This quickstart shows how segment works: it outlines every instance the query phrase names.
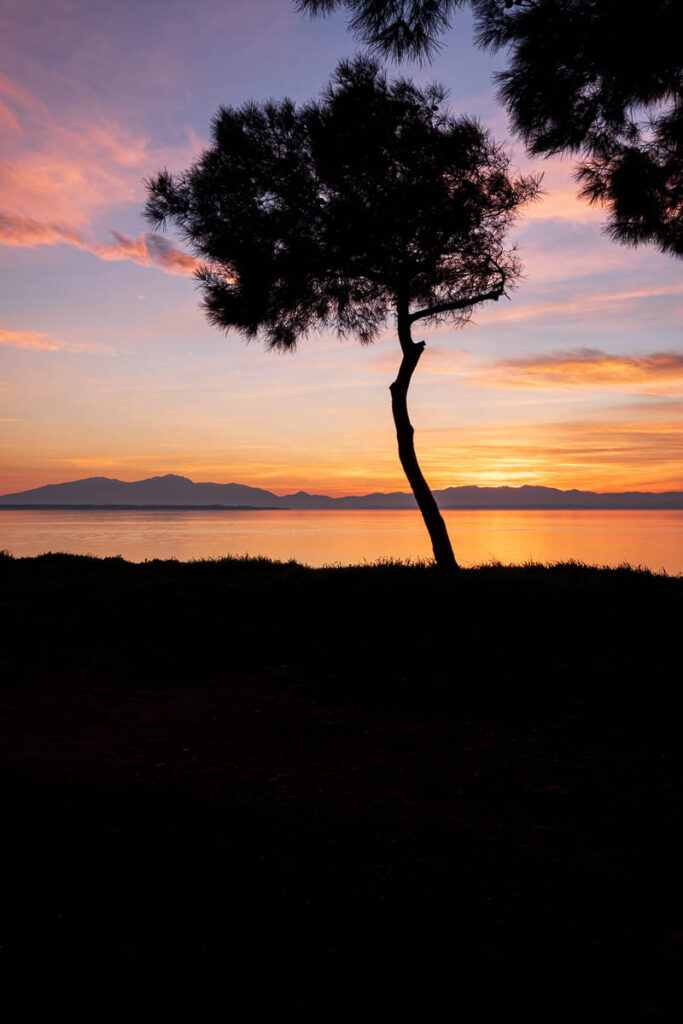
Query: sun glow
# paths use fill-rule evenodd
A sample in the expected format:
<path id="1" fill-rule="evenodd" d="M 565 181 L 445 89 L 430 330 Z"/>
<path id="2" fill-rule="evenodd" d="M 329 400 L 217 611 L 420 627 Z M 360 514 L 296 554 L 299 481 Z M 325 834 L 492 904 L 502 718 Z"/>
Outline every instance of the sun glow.
<path id="1" fill-rule="evenodd" d="M 329 30 L 328 49 L 313 53 L 303 40 L 299 16 L 278 0 L 250 7 L 207 1 L 201 27 L 188 8 L 166 12 L 163 56 L 145 4 L 102 27 L 100 8 L 78 0 L 60 17 L 35 0 L 10 8 L 0 43 L 0 258 L 2 383 L 0 387 L 0 494 L 96 474 L 128 480 L 175 472 L 195 480 L 238 481 L 284 494 L 302 490 L 336 496 L 408 489 L 396 452 L 388 390 L 401 358 L 392 321 L 370 349 L 327 336 L 305 338 L 295 356 L 282 356 L 212 330 L 202 318 L 193 277 L 198 263 L 178 238 L 150 233 L 142 218 L 144 179 L 163 166 L 176 173 L 198 157 L 219 102 L 239 104 L 252 97 L 293 95 L 298 103 L 316 95 L 349 44 L 343 28 Z M 523 173 L 543 171 L 546 198 L 528 207 L 513 232 L 526 275 L 509 298 L 480 307 L 469 327 L 456 333 L 448 324 L 423 329 L 427 347 L 411 385 L 409 404 L 418 454 L 431 487 L 539 484 L 604 491 L 683 489 L 683 350 L 680 343 L 683 302 L 679 263 L 650 249 L 628 249 L 612 244 L 601 232 L 603 212 L 578 200 L 571 160 L 530 161 L 516 143 L 511 158 Z M 436 60 L 427 77 L 458 85 L 451 97 L 456 110 L 480 116 L 499 138 L 505 131 L 489 87 L 493 62 L 460 36 Z M 479 84 L 455 73 L 465 52 Z M 295 27 L 283 52 L 282 29 L 291 22 Z"/>

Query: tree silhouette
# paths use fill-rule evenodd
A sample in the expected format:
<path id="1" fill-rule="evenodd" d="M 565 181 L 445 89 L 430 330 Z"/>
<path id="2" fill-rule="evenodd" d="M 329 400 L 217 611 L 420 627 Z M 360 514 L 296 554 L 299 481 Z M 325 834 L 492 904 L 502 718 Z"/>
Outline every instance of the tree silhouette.
<path id="1" fill-rule="evenodd" d="M 466 323 L 475 305 L 501 297 L 521 272 L 514 249 L 504 248 L 504 237 L 521 205 L 537 196 L 540 182 L 534 177 L 510 177 L 505 153 L 473 119 L 452 116 L 444 107 L 445 91 L 437 84 L 421 91 L 410 80 L 389 81 L 377 62 L 361 58 L 341 63 L 319 100 L 298 108 L 289 100 L 219 109 L 212 126 L 212 144 L 192 167 L 175 177 L 164 170 L 148 182 L 147 219 L 156 227 L 174 224 L 195 253 L 206 263 L 199 273 L 206 316 L 217 328 L 236 329 L 248 338 L 261 337 L 269 348 L 291 350 L 309 331 L 328 329 L 372 343 L 389 319 L 395 318 L 402 355 L 398 376 L 390 388 L 400 459 L 430 535 L 435 559 L 440 567 L 457 568 L 445 524 L 418 464 L 407 407 L 408 386 L 426 343 L 412 341 L 411 326 L 418 321 Z"/>
<path id="2" fill-rule="evenodd" d="M 297 7 L 312 14 L 326 14 L 341 6 L 349 12 L 351 30 L 383 57 L 428 59 L 439 47 L 442 34 L 450 28 L 455 10 L 467 3 L 473 8 L 478 42 L 486 48 L 506 50 L 509 68 L 497 76 L 501 97 L 511 116 L 512 123 L 532 154 L 580 153 L 584 159 L 577 172 L 583 197 L 608 209 L 607 231 L 614 240 L 627 244 L 653 243 L 664 252 L 683 257 L 683 55 L 680 0 L 652 0 L 644 8 L 629 12 L 622 0 L 297 0 Z"/>

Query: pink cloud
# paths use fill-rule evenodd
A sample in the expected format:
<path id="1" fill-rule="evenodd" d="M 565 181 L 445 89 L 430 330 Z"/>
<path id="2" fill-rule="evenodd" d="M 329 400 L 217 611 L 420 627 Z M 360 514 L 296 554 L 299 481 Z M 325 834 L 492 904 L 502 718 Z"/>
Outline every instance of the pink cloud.
<path id="1" fill-rule="evenodd" d="M 45 351 L 60 351 L 73 353 L 92 352 L 111 355 L 117 354 L 115 348 L 87 341 L 69 342 L 58 339 L 47 333 L 31 330 L 17 330 L 0 327 L 0 346 L 14 347 L 28 350 Z"/>
<path id="2" fill-rule="evenodd" d="M 548 391 L 581 388 L 627 392 L 633 394 L 665 396 L 683 395 L 683 351 L 662 351 L 644 355 L 611 354 L 595 348 L 584 348 L 485 363 L 464 351 L 452 351 L 428 347 L 420 365 L 421 377 L 460 377 L 477 386 Z M 371 369 L 387 372 L 393 364 L 385 354 L 374 360 Z M 393 363 L 398 359 L 394 354 Z"/>
<path id="3" fill-rule="evenodd" d="M 54 245 L 62 243 L 70 244 L 83 249 L 88 248 L 84 238 L 79 232 L 60 221 L 41 222 L 18 216 L 14 216 L 0 212 L 0 244 L 25 248 L 35 248 L 41 245 Z"/>
<path id="4" fill-rule="evenodd" d="M 49 336 L 43 333 L 31 331 L 19 331 L 0 328 L 0 345 L 7 346 L 16 347 L 24 349 L 35 349 L 56 351 L 61 347 L 59 343 L 49 339 Z"/>
<path id="5" fill-rule="evenodd" d="M 4 75 L 0 75 L 0 134 L 4 151 L 0 167 L 0 194 L 5 212 L 0 211 L 0 244 L 32 248 L 41 245 L 69 244 L 107 260 L 129 260 L 144 266 L 153 266 L 175 274 L 193 274 L 198 262 L 165 239 L 145 233 L 134 239 L 112 230 L 113 242 L 92 241 L 89 230 L 94 216 L 115 205 L 131 201 L 141 207 L 144 197 L 143 177 L 158 166 L 186 165 L 201 145 L 189 130 L 186 144 L 175 149 L 154 148 L 149 140 L 96 113 L 57 122 L 47 107 L 29 91 Z"/>
<path id="6" fill-rule="evenodd" d="M 523 219 L 526 222 L 558 219 L 573 222 L 592 222 L 599 224 L 604 218 L 604 211 L 599 207 L 591 206 L 586 202 L 578 198 L 578 187 L 574 178 L 575 162 L 556 157 L 552 158 L 531 160 L 524 154 L 513 148 L 513 159 L 525 173 L 543 174 L 542 186 L 544 193 L 540 202 L 530 204 L 524 208 Z"/>
<path id="7" fill-rule="evenodd" d="M 490 311 L 490 307 L 483 307 L 478 318 L 480 323 L 487 319 L 503 322 L 522 321 L 545 317 L 550 314 L 554 316 L 561 314 L 575 317 L 588 316 L 594 317 L 605 305 L 616 308 L 627 307 L 630 303 L 645 299 L 683 294 L 683 284 L 672 284 L 653 286 L 602 294 L 582 294 L 574 298 L 500 308 Z"/>
<path id="8" fill-rule="evenodd" d="M 46 109 L 32 94 L 0 72 L 0 131 L 9 131 L 23 136 L 23 131 L 17 115 L 12 108 L 17 106 L 23 109 L 44 114 Z"/>
<path id="9" fill-rule="evenodd" d="M 191 276 L 200 264 L 194 257 L 177 249 L 166 237 L 145 232 L 135 239 L 113 230 L 114 242 L 104 243 L 89 239 L 81 232 L 59 221 L 41 222 L 0 213 L 0 244 L 26 248 L 34 248 L 44 245 L 68 244 L 93 254 L 106 261 L 131 261 L 140 265 L 160 269 L 172 274 Z"/>
<path id="10" fill-rule="evenodd" d="M 506 360 L 486 368 L 478 381 L 493 386 L 549 389 L 566 386 L 624 390 L 649 393 L 680 393 L 683 388 L 683 352 L 661 352 L 640 356 L 612 355 L 598 349 L 583 348 L 570 351 Z"/>
<path id="11" fill-rule="evenodd" d="M 181 147 L 160 149 L 151 145 L 149 140 L 97 112 L 91 112 L 60 121 L 55 120 L 48 107 L 27 90 L 4 75 L 0 75 L 0 130 L 4 129 L 3 147 L 5 151 L 0 166 L 0 189 L 4 207 L 16 215 L 40 221 L 60 220 L 79 227 L 88 223 L 93 214 L 114 204 L 130 201 L 141 202 L 143 195 L 142 177 L 158 166 L 187 164 L 202 144 L 189 129 L 186 141 Z"/>
<path id="12" fill-rule="evenodd" d="M 165 237 L 151 233 L 143 233 L 135 239 L 112 230 L 115 243 L 93 243 L 88 249 L 106 261 L 129 260 L 140 265 L 160 268 L 168 273 L 187 276 L 192 276 L 201 264 L 192 256 L 179 250 Z"/>

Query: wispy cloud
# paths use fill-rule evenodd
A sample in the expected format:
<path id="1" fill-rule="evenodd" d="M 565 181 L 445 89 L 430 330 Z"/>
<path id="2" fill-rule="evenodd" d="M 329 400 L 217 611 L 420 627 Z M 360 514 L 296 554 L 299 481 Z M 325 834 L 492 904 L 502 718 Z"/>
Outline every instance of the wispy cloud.
<path id="1" fill-rule="evenodd" d="M 194 257 L 176 248 L 166 237 L 150 233 L 144 233 L 135 238 L 112 230 L 113 242 L 101 242 L 88 238 L 85 234 L 59 221 L 42 222 L 0 213 L 0 244 L 25 248 L 34 248 L 45 245 L 67 244 L 91 253 L 106 261 L 130 261 L 143 266 L 161 269 L 168 273 L 188 276 L 193 274 L 200 264 Z"/>
<path id="2" fill-rule="evenodd" d="M 573 223 L 582 222 L 600 223 L 604 218 L 604 210 L 590 205 L 578 197 L 579 188 L 574 177 L 576 162 L 558 157 L 531 160 L 518 146 L 511 146 L 512 163 L 517 165 L 526 173 L 543 174 L 542 182 L 543 196 L 540 202 L 532 203 L 525 207 L 523 215 L 525 222 L 535 221 L 561 220 Z"/>
<path id="3" fill-rule="evenodd" d="M 581 294 L 575 297 L 553 301 L 504 306 L 498 304 L 494 311 L 490 306 L 482 306 L 477 319 L 482 322 L 494 319 L 498 322 L 519 322 L 560 315 L 573 318 L 595 317 L 597 313 L 603 313 L 606 306 L 613 310 L 626 310 L 635 302 L 660 297 L 674 297 L 683 294 L 683 283 L 673 283 L 597 294 Z"/>
<path id="4" fill-rule="evenodd" d="M 11 330 L 0 328 L 0 345 L 28 349 L 48 350 L 55 351 L 61 347 L 59 343 L 53 340 L 46 334 L 40 332 Z"/>
<path id="5" fill-rule="evenodd" d="M 137 134 L 92 107 L 77 114 L 56 120 L 48 106 L 19 84 L 0 73 L 0 125 L 5 128 L 3 161 L 0 165 L 0 180 L 4 206 L 19 215 L 38 220 L 58 219 L 77 226 L 85 225 L 95 212 L 126 201 L 137 201 L 143 192 L 141 178 L 157 166 L 184 166 L 201 147 L 201 142 L 188 128 L 185 141 L 181 146 L 160 148 L 152 145 L 148 136 Z"/>
<path id="6" fill-rule="evenodd" d="M 17 330 L 0 327 L 0 346 L 12 347 L 29 350 L 44 351 L 61 351 L 73 353 L 86 352 L 96 352 L 102 354 L 115 354 L 115 350 L 111 347 L 87 341 L 64 341 L 47 333 L 30 330 Z"/>
<path id="7" fill-rule="evenodd" d="M 144 233 L 135 239 L 112 230 L 113 241 L 100 242 L 92 238 L 91 221 L 109 208 L 128 202 L 143 203 L 143 176 L 159 166 L 185 165 L 202 144 L 189 130 L 185 144 L 174 148 L 154 148 L 148 139 L 95 112 L 57 122 L 45 104 L 7 76 L 0 74 L 0 130 L 3 140 L 3 158 L 0 162 L 0 195 L 4 212 L 0 211 L 0 244 L 22 247 L 67 244 L 92 253 L 104 260 L 128 260 L 176 274 L 193 274 L 197 262 L 163 237 Z"/>
<path id="8" fill-rule="evenodd" d="M 88 249 L 102 259 L 111 261 L 128 260 L 141 265 L 160 268 L 168 273 L 187 276 L 194 274 L 200 264 L 194 257 L 178 249 L 164 236 L 151 233 L 143 233 L 135 239 L 115 231 L 111 231 L 116 241 L 112 243 L 96 243 Z"/>
<path id="9" fill-rule="evenodd" d="M 79 248 L 87 248 L 87 244 L 82 234 L 64 223 L 57 221 L 41 222 L 22 217 L 0 212 L 0 244 L 25 248 L 35 248 L 41 245 L 71 244 Z"/>
<path id="10" fill-rule="evenodd" d="M 441 376 L 446 374 L 467 375 L 471 374 L 472 358 L 468 351 L 460 349 L 446 349 L 438 345 L 429 345 L 425 349 L 420 361 L 418 373 L 422 379 L 428 376 Z M 380 373 L 388 375 L 397 374 L 401 360 L 401 351 L 397 342 L 393 348 L 380 352 L 368 361 L 366 369 L 373 373 Z M 430 331 L 425 333 L 438 333 Z"/>
<path id="11" fill-rule="evenodd" d="M 636 356 L 611 354 L 594 348 L 581 348 L 574 350 L 500 361 L 474 373 L 480 382 L 499 387 L 551 389 L 558 387 L 575 387 L 624 390 L 651 393 L 680 393 L 683 389 L 683 352 L 672 351 Z"/>
<path id="12" fill-rule="evenodd" d="M 649 394 L 679 394 L 683 389 L 683 351 L 664 351 L 639 355 L 609 353 L 597 348 L 582 347 L 485 363 L 465 350 L 450 350 L 437 346 L 431 346 L 426 349 L 419 366 L 420 378 L 458 377 L 488 387 L 531 389 L 588 388 L 610 389 Z M 397 368 L 400 354 L 385 352 L 374 358 L 369 365 L 371 372 L 389 373 Z"/>
<path id="13" fill-rule="evenodd" d="M 4 74 L 0 72 L 0 130 L 12 132 L 17 135 L 24 135 L 16 110 L 17 106 L 23 112 L 28 112 L 42 120 L 47 116 L 47 108 L 25 88 Z"/>
<path id="14" fill-rule="evenodd" d="M 476 483 L 482 486 L 539 484 L 567 489 L 575 487 L 599 491 L 649 490 L 658 491 L 683 489 L 683 430 L 679 417 L 662 420 L 614 418 L 521 424 L 471 425 L 418 430 L 416 434 L 423 468 L 432 488 Z M 170 453 L 162 449 L 133 454 L 99 453 L 69 458 L 68 463 L 74 476 L 99 472 L 133 479 L 162 472 L 178 472 L 197 480 L 237 481 L 270 488 L 279 493 L 291 493 L 301 488 L 317 493 L 340 494 L 365 493 L 376 489 L 407 491 L 407 484 L 385 435 L 367 435 L 368 448 L 365 459 L 352 464 L 345 453 L 335 457 L 304 445 L 301 449 L 242 446 L 230 450 L 229 461 L 221 462 L 221 452 L 201 457 L 187 451 Z"/>
<path id="15" fill-rule="evenodd" d="M 600 491 L 647 490 L 683 490 L 683 428 L 679 417 L 665 419 L 627 418 L 574 420 L 556 423 L 511 424 L 419 430 L 418 438 L 425 436 L 422 463 L 432 487 L 471 483 L 489 486 L 500 484 L 517 485 L 535 483 L 568 489 L 575 487 Z"/>

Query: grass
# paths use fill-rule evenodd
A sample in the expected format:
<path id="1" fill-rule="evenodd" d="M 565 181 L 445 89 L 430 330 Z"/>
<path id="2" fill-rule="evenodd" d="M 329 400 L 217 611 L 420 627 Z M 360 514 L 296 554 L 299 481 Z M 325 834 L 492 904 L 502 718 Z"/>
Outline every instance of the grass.
<path id="1" fill-rule="evenodd" d="M 525 689 L 572 686 L 592 687 L 591 678 L 598 672 L 603 682 L 616 675 L 664 677 L 671 669 L 683 591 L 683 579 L 640 569 L 590 567 L 577 562 L 504 567 L 493 563 L 448 576 L 427 563 L 380 562 L 376 564 L 312 569 L 294 562 L 278 563 L 261 557 L 131 563 L 121 559 L 49 554 L 34 558 L 0 561 L 0 608 L 10 639 L 7 671 L 15 676 L 38 670 L 52 672 L 59 666 L 86 678 L 96 662 L 107 675 L 144 673 L 147 678 L 208 678 L 285 663 L 308 677 L 322 670 L 362 699 L 370 692 L 409 687 L 418 702 L 438 684 L 455 699 L 474 700 L 520 678 Z M 656 636 L 656 643 L 633 645 L 634 637 Z M 40 651 L 31 638 L 41 635 Z"/>
<path id="2" fill-rule="evenodd" d="M 423 562 L 316 568 L 259 558 L 144 562 L 48 554 L 35 559 L 0 558 L 0 612 L 5 630 L 0 656 L 4 684 L 2 792 L 11 883 L 2 941 L 9 961 L 83 963 L 96 954 L 125 964 L 178 959 L 224 969 L 225 963 L 328 970 L 357 959 L 381 972 L 451 971 L 510 966 L 542 975 L 561 962 L 574 980 L 555 989 L 554 1000 L 586 999 L 589 976 L 600 976 L 601 1013 L 665 1013 L 677 991 L 683 918 L 680 759 L 680 631 L 683 579 L 629 567 L 601 568 L 574 562 L 550 565 L 483 565 L 449 577 Z M 560 1003 L 549 1003 L 547 1019 L 556 1019 Z"/>

